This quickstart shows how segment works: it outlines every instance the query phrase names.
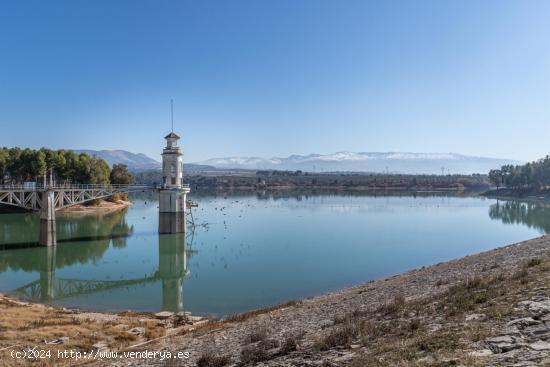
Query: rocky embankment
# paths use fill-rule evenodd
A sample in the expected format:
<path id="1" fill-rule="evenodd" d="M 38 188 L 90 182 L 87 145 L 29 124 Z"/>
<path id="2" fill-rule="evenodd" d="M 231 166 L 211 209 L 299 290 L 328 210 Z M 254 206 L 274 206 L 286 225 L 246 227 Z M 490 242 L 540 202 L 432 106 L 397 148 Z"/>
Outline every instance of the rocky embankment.
<path id="1" fill-rule="evenodd" d="M 0 294 L 0 366 L 25 366 L 29 365 L 48 366 L 68 366 L 77 365 L 87 360 L 83 355 L 91 351 L 130 350 L 146 344 L 158 338 L 190 331 L 208 322 L 205 318 L 194 316 L 187 312 L 183 312 L 175 314 L 171 312 L 147 313 L 126 312 L 118 313 L 110 313 L 88 312 L 25 302 Z M 57 352 L 72 351 L 81 353 L 81 358 L 61 358 Z M 32 350 L 44 351 L 41 356 L 28 353 Z"/>
<path id="2" fill-rule="evenodd" d="M 364 285 L 266 310 L 236 316 L 224 321 L 212 322 L 194 331 L 164 337 L 147 345 L 147 350 L 176 352 L 181 351 L 189 352 L 189 359 L 164 361 L 157 359 L 95 361 L 96 365 L 245 366 L 537 366 L 550 364 L 550 238 L 546 236 L 521 243 L 413 271 L 387 279 L 368 283 Z"/>

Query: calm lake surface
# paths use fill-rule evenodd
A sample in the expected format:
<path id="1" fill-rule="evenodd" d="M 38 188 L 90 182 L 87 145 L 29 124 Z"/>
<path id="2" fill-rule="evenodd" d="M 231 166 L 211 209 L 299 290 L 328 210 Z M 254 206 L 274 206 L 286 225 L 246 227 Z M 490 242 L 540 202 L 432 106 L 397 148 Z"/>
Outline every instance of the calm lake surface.
<path id="1" fill-rule="evenodd" d="M 185 235 L 158 235 L 158 199 L 152 194 L 147 197 L 136 197 L 134 205 L 126 211 L 102 216 L 58 216 L 57 229 L 58 245 L 52 248 L 28 247 L 38 239 L 38 218 L 36 214 L 0 214 L 0 245 L 27 247 L 0 251 L 0 291 L 36 301 L 71 307 L 101 310 L 189 310 L 196 314 L 221 316 L 323 293 L 381 278 L 397 273 L 535 237 L 550 231 L 550 206 L 546 204 L 429 194 L 369 195 L 299 195 L 283 197 L 250 194 L 221 196 L 195 195 L 190 196 L 200 206 L 193 209 L 196 228 Z"/>

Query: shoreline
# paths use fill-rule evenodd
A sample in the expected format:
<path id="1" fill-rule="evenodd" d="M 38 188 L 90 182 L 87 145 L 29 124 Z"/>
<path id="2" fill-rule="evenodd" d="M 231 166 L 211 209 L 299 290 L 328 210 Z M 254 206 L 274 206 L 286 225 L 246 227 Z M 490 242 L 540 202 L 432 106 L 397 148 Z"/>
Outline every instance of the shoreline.
<path id="1" fill-rule="evenodd" d="M 494 189 L 481 193 L 482 196 L 489 198 L 505 200 L 519 200 L 533 202 L 550 202 L 550 192 L 544 191 L 537 192 L 521 190 L 505 189 Z"/>
<path id="2" fill-rule="evenodd" d="M 129 200 L 120 200 L 112 201 L 101 199 L 97 205 L 85 205 L 79 204 L 63 208 L 57 211 L 60 215 L 75 215 L 98 214 L 106 214 L 127 208 L 133 204 L 133 202 Z"/>
<path id="3" fill-rule="evenodd" d="M 316 365 L 338 366 L 451 365 L 485 366 L 490 365 L 539 365 L 550 360 L 550 344 L 545 341 L 545 335 L 527 329 L 542 325 L 541 315 L 550 318 L 550 235 L 533 239 L 407 272 L 390 277 L 319 296 L 234 316 L 219 322 L 214 322 L 190 335 L 172 336 L 148 348 L 153 349 L 190 351 L 192 360 L 188 365 L 207 360 L 225 359 L 245 365 L 281 366 Z M 142 360 L 143 365 L 155 365 L 154 361 Z M 105 366 L 109 363 L 98 362 L 94 365 Z M 132 365 L 129 360 L 118 365 Z"/>
<path id="4" fill-rule="evenodd" d="M 96 205 L 88 205 L 80 204 L 74 205 L 57 210 L 56 213 L 63 215 L 74 215 L 97 214 L 106 214 L 127 208 L 134 203 L 128 199 L 127 200 L 121 199 L 114 201 L 110 201 L 106 198 L 97 200 L 100 202 Z M 6 205 L 1 205 L 0 214 L 11 214 L 32 213 L 34 211 Z"/>
<path id="5" fill-rule="evenodd" d="M 310 298 L 243 313 L 220 321 L 211 321 L 182 329 L 174 328 L 178 315 L 171 315 L 160 322 L 145 313 L 125 313 L 140 315 L 125 323 L 144 328 L 149 337 L 139 343 L 150 350 L 188 351 L 191 355 L 184 365 L 196 365 L 198 359 L 225 360 L 242 365 L 287 366 L 302 365 L 315 361 L 328 361 L 330 366 L 351 365 L 388 366 L 400 363 L 404 365 L 435 365 L 444 360 L 475 366 L 488 364 L 505 365 L 522 362 L 537 363 L 550 360 L 550 343 L 546 343 L 545 333 L 522 334 L 529 328 L 547 324 L 540 316 L 550 317 L 550 235 L 529 240 L 410 271 L 379 280 Z M 107 326 L 111 330 L 113 322 L 103 320 L 118 314 L 70 310 L 12 300 L 30 309 L 45 309 L 52 315 L 67 313 L 83 327 L 95 328 Z M 107 349 L 118 350 L 131 347 L 132 343 L 107 336 Z M 116 365 L 133 365 L 136 360 L 119 360 Z M 78 316 L 90 314 L 98 315 L 99 321 Z M 141 360 L 141 365 L 156 365 L 154 360 Z M 112 365 L 109 360 L 93 362 L 102 366 Z M 404 354 L 410 355 L 407 360 L 394 359 Z M 530 307 L 539 306 L 536 316 Z M 0 345 L 0 349 L 7 347 L 5 338 Z M 392 349 L 372 346 L 393 345 Z M 45 323 L 54 316 L 41 317 Z M 96 340 L 95 346 L 102 346 L 102 340 Z M 11 344 L 18 344 L 15 337 Z M 455 310 L 459 305 L 465 309 Z"/>

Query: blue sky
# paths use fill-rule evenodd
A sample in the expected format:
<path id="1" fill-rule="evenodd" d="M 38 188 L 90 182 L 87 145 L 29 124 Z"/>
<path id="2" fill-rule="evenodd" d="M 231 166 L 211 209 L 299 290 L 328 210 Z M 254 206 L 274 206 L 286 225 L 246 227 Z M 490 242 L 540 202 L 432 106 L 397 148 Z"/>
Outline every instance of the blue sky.
<path id="1" fill-rule="evenodd" d="M 145 153 L 159 160 L 164 136 L 170 130 L 170 97 L 175 100 L 175 127 L 181 137 L 187 161 L 198 161 L 212 157 L 245 155 L 274 156 L 342 151 L 390 151 L 447 152 L 531 160 L 550 154 L 550 1 L 393 1 L 343 0 L 123 1 L 47 1 L 5 0 L 0 5 L 0 145 L 61 148 L 120 149 Z"/>

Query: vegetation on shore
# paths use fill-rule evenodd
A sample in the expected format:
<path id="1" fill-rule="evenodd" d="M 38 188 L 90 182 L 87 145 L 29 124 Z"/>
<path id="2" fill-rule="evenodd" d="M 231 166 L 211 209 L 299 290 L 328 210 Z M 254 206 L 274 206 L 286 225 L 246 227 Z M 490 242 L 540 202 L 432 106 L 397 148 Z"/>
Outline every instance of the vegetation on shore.
<path id="1" fill-rule="evenodd" d="M 37 150 L 31 149 L 11 148 L 1 147 L 0 152 L 0 182 L 4 184 L 18 184 L 29 181 L 40 182 L 47 176 L 51 174 L 53 179 L 59 183 L 113 184 L 130 184 L 133 180 L 133 176 L 128 172 L 126 164 L 115 164 L 111 169 L 106 161 L 88 155 L 84 153 L 78 154 L 69 150 L 54 150 L 43 148 Z"/>
<path id="2" fill-rule="evenodd" d="M 196 174 L 186 175 L 185 180 L 193 189 L 210 190 L 283 190 L 306 189 L 366 190 L 377 189 L 400 190 L 404 189 L 413 190 L 446 190 L 481 189 L 489 187 L 489 182 L 486 175 L 412 175 L 361 173 L 314 173 L 298 171 L 254 171 L 246 172 L 240 171 L 233 173 L 207 174 Z M 159 184 L 162 179 L 160 171 L 145 171 L 136 173 L 135 178 L 136 183 L 145 184 Z"/>
<path id="3" fill-rule="evenodd" d="M 489 181 L 496 186 L 497 190 L 503 186 L 518 192 L 530 192 L 546 190 L 550 185 L 550 156 L 547 156 L 539 160 L 527 163 L 523 165 L 505 165 L 498 169 L 491 170 L 489 173 Z"/>

